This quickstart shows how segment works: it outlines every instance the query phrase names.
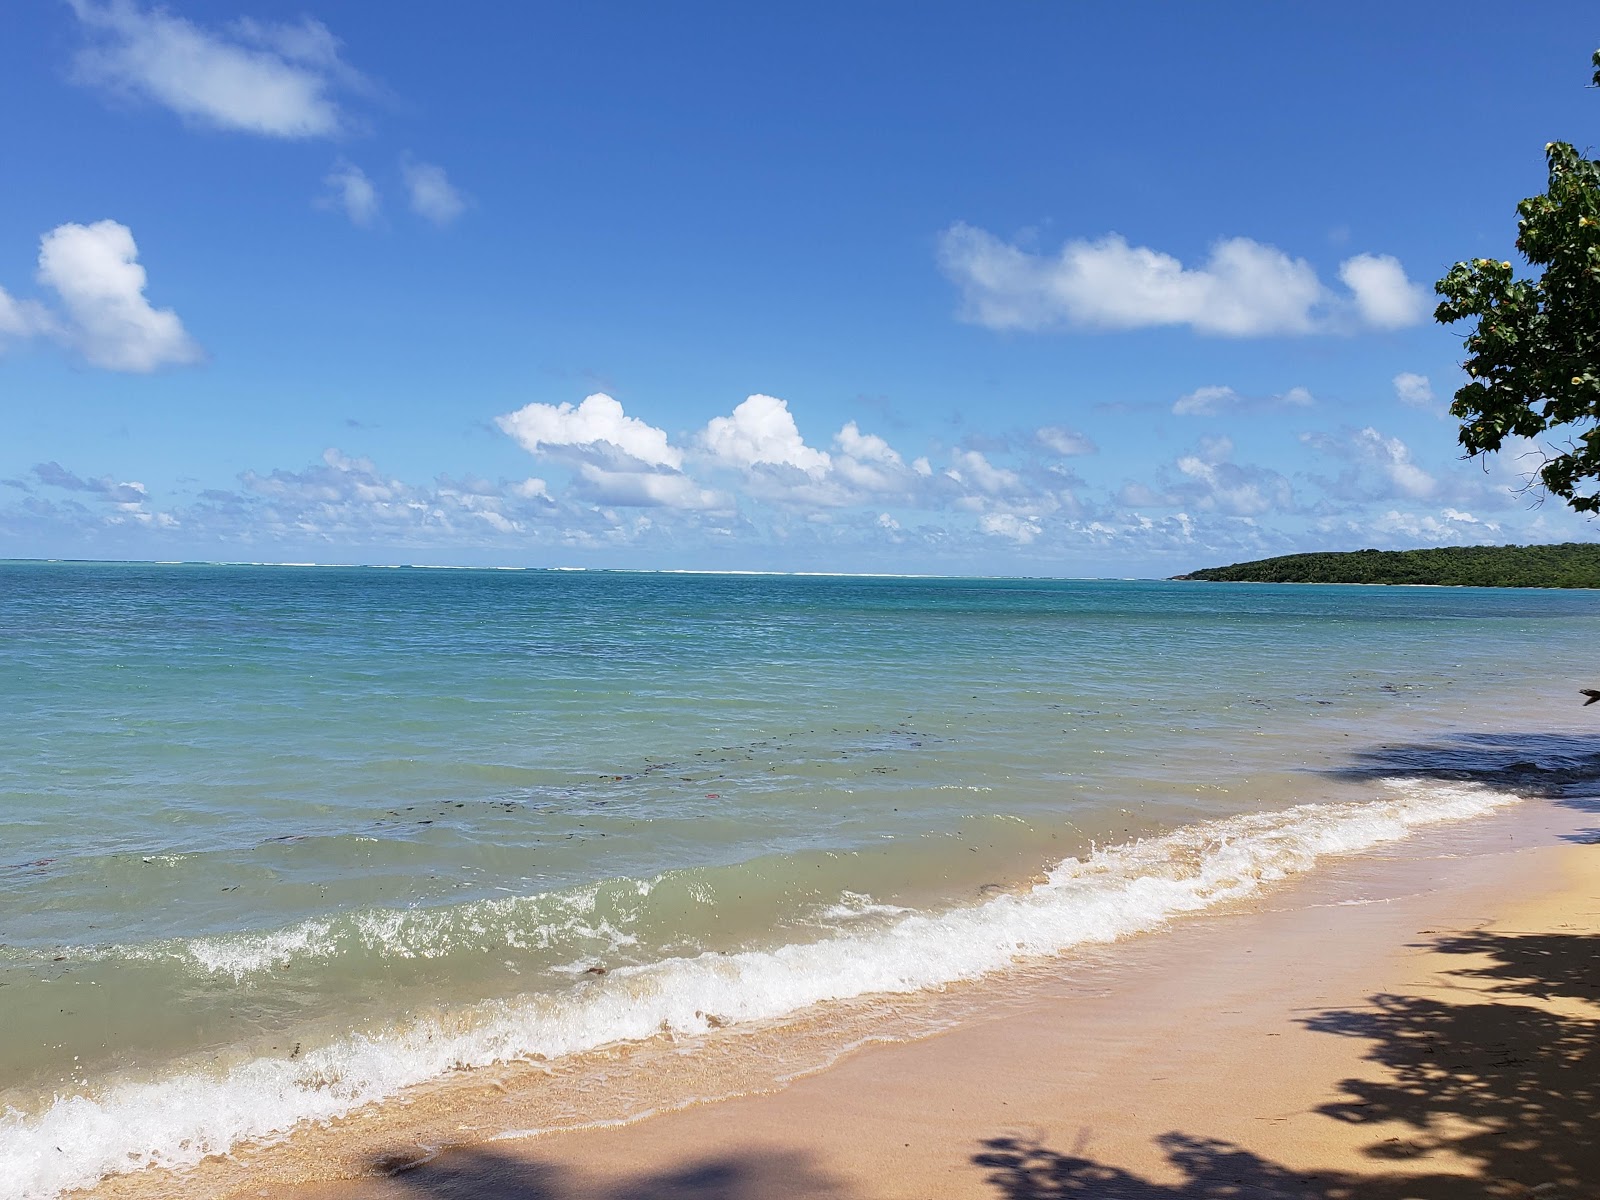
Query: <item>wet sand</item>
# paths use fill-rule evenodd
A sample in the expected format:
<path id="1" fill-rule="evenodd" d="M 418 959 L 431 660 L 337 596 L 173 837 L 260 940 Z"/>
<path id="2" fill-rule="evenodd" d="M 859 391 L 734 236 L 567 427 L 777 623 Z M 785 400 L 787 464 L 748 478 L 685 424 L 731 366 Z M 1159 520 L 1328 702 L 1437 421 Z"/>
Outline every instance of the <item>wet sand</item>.
<path id="1" fill-rule="evenodd" d="M 278 1171 L 220 1195 L 288 1200 L 611 1200 L 967 1197 L 1000 1200 L 1079 1196 L 1142 1200 L 1268 1196 L 1437 1200 L 1600 1196 L 1600 856 L 1591 801 L 1559 809 L 1533 800 L 1523 811 L 1450 836 L 1417 838 L 1385 854 L 1336 862 L 1250 907 L 1186 921 L 1066 972 L 1060 984 L 1028 982 L 995 1015 L 919 1041 L 869 1047 L 780 1091 L 703 1104 L 630 1124 L 465 1146 L 387 1176 L 290 1185 Z M 368 1169 L 416 1160 L 417 1141 L 399 1137 Z"/>

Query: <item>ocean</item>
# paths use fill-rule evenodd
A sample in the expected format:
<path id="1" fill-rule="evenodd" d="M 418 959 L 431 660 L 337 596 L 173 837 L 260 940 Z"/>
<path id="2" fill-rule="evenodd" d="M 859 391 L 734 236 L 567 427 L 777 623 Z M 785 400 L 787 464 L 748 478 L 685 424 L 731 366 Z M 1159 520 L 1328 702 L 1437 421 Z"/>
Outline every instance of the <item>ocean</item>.
<path id="1" fill-rule="evenodd" d="M 461 1074 L 526 1063 L 582 1074 L 587 1055 L 668 1043 L 691 1052 L 726 1032 L 784 1029 L 1042 964 L 1255 895 L 1331 856 L 1357 855 L 1516 804 L 1516 755 L 1559 768 L 1562 740 L 1539 741 L 1557 707 L 1572 721 L 1600 633 L 1600 593 L 1039 580 L 16 562 L 0 566 L 0 1196 L 38 1200 L 151 1166 L 180 1168 L 393 1102 Z M 621 1119 L 674 1102 L 660 1094 L 566 1110 L 563 1120 Z M 1498 773 L 1448 770 L 1452 751 L 1474 740 L 1506 748 Z"/>

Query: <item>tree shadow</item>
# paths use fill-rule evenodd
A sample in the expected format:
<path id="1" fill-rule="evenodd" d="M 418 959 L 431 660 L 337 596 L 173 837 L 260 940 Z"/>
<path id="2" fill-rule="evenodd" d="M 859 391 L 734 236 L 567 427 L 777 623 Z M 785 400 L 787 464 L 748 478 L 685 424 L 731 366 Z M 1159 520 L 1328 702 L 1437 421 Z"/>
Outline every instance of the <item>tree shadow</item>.
<path id="1" fill-rule="evenodd" d="M 1310 1030 L 1372 1041 L 1366 1059 L 1382 1068 L 1378 1079 L 1344 1079 L 1339 1096 L 1314 1111 L 1343 1124 L 1370 1127 L 1376 1139 L 1361 1149 L 1371 1169 L 1310 1172 L 1291 1168 L 1232 1143 L 1172 1131 L 1155 1140 L 1178 1179 L 1165 1183 L 1023 1138 L 990 1138 L 973 1160 L 1005 1200 L 1083 1197 L 1098 1200 L 1231 1200 L 1254 1197 L 1330 1200 L 1553 1200 L 1600 1195 L 1600 958 L 1600 935 L 1476 933 L 1440 939 L 1433 948 L 1476 960 L 1449 973 L 1479 983 L 1481 1000 L 1450 1001 L 1380 994 L 1366 1008 L 1324 1011 L 1303 1021 Z"/>
<path id="2" fill-rule="evenodd" d="M 592 1182 L 562 1167 L 513 1155 L 492 1147 L 478 1146 L 452 1150 L 417 1166 L 407 1167 L 381 1158 L 372 1164 L 375 1172 L 387 1174 L 405 1190 L 435 1200 L 845 1200 L 846 1193 L 838 1181 L 822 1173 L 805 1154 L 748 1152 L 702 1159 L 672 1170 L 601 1183 Z"/>

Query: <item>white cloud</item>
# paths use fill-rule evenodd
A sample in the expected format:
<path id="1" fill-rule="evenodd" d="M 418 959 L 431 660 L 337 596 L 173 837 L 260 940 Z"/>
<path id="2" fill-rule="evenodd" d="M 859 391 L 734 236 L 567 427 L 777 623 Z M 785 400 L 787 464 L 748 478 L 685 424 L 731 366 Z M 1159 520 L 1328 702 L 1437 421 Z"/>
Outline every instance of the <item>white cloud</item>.
<path id="1" fill-rule="evenodd" d="M 1241 399 L 1233 389 L 1225 386 L 1204 386 L 1180 397 L 1172 406 L 1172 412 L 1177 415 L 1214 415 L 1224 408 L 1234 407 Z"/>
<path id="2" fill-rule="evenodd" d="M 455 220 L 467 207 L 466 197 L 451 184 L 444 169 L 436 165 L 407 159 L 402 160 L 401 168 L 412 210 L 437 225 L 444 226 Z"/>
<path id="3" fill-rule="evenodd" d="M 1345 500 L 1366 500 L 1396 497 L 1423 499 L 1436 495 L 1439 486 L 1434 477 L 1414 462 L 1409 448 L 1400 438 L 1387 436 L 1370 426 L 1336 435 L 1316 433 L 1302 435 L 1303 442 L 1328 455 L 1355 465 L 1328 487 L 1332 495 Z"/>
<path id="4" fill-rule="evenodd" d="M 496 424 L 532 454 L 565 453 L 613 471 L 646 468 L 681 469 L 683 453 L 671 445 L 665 432 L 625 413 L 621 403 L 602 392 L 587 396 L 578 406 L 531 403 L 519 410 L 496 418 Z"/>
<path id="5" fill-rule="evenodd" d="M 104 220 L 91 225 L 63 224 L 41 238 L 38 279 L 58 293 L 71 321 L 59 334 L 96 366 L 127 372 L 148 372 L 164 365 L 196 362 L 202 354 L 172 309 L 154 309 L 145 297 L 146 273 L 138 261 L 138 250 L 129 228 L 114 221 Z"/>
<path id="6" fill-rule="evenodd" d="M 1136 481 L 1124 485 L 1115 496 L 1118 503 L 1126 508 L 1181 507 L 1197 513 L 1218 513 L 1247 520 L 1268 512 L 1289 512 L 1295 509 L 1294 491 L 1288 479 L 1271 468 L 1233 462 L 1234 444 L 1228 437 L 1201 438 L 1195 451 L 1178 457 L 1174 464 L 1176 477 L 1165 471 L 1170 483 L 1161 491 Z"/>
<path id="7" fill-rule="evenodd" d="M 1434 402 L 1435 398 L 1428 376 L 1409 372 L 1402 372 L 1394 376 L 1392 381 L 1395 393 L 1401 403 L 1414 407 L 1428 407 Z"/>
<path id="8" fill-rule="evenodd" d="M 92 44 L 76 56 L 74 80 L 158 103 L 188 120 L 218 128 L 286 138 L 333 136 L 346 126 L 344 115 L 330 93 L 340 86 L 360 87 L 363 80 L 339 58 L 337 41 L 323 25 L 306 17 L 298 24 L 278 24 L 241 19 L 222 30 L 208 30 L 159 8 L 146 10 L 133 0 L 68 0 Z"/>
<path id="9" fill-rule="evenodd" d="M 1370 426 L 1356 434 L 1357 443 L 1374 461 L 1378 462 L 1389 479 L 1400 492 L 1412 498 L 1424 498 L 1433 494 L 1437 485 L 1435 479 L 1412 461 L 1410 450 L 1400 438 L 1386 437 Z"/>
<path id="10" fill-rule="evenodd" d="M 952 455 L 952 465 L 946 472 L 947 477 L 959 483 L 968 484 L 989 495 L 1015 495 L 1024 490 L 1022 480 L 1016 472 L 995 466 L 980 452 L 975 450 L 957 450 Z"/>
<path id="11" fill-rule="evenodd" d="M 1306 388 L 1298 386 L 1266 399 L 1254 399 L 1242 396 L 1229 386 L 1204 386 L 1180 397 L 1172 406 L 1172 413 L 1181 416 L 1212 416 L 1226 411 L 1288 407 L 1310 407 L 1316 400 Z"/>
<path id="12" fill-rule="evenodd" d="M 871 462 L 894 467 L 904 467 L 902 457 L 879 435 L 861 433 L 856 422 L 851 421 L 841 428 L 834 441 L 841 453 L 863 463 Z"/>
<path id="13" fill-rule="evenodd" d="M 330 192 L 318 200 L 320 206 L 342 210 L 353 224 L 364 227 L 371 226 L 379 213 L 379 199 L 375 186 L 361 168 L 341 158 L 323 180 Z"/>
<path id="14" fill-rule="evenodd" d="M 784 400 L 761 394 L 753 394 L 735 408 L 730 416 L 712 418 L 700 435 L 701 443 L 712 456 L 729 465 L 745 468 L 761 465 L 786 466 L 813 473 L 826 472 L 833 461 L 828 453 L 806 445 Z"/>
<path id="15" fill-rule="evenodd" d="M 1479 521 L 1474 515 L 1446 507 L 1436 516 L 1426 513 L 1389 510 L 1371 521 L 1367 528 L 1379 538 L 1399 539 L 1407 543 L 1425 542 L 1439 544 L 1483 543 L 1491 540 L 1502 531 L 1497 523 Z"/>
<path id="16" fill-rule="evenodd" d="M 1087 435 L 1056 426 L 1045 426 L 1036 431 L 1035 438 L 1038 443 L 1054 453 L 1066 457 L 1097 454 L 1099 448 Z"/>
<path id="17" fill-rule="evenodd" d="M 1364 323 L 1387 330 L 1422 319 L 1414 288 L 1395 259 L 1362 254 L 1341 265 L 1340 276 L 1352 291 L 1347 298 L 1329 292 L 1308 262 L 1244 237 L 1216 242 L 1205 264 L 1191 269 L 1171 255 L 1130 244 L 1113 233 L 1095 241 L 1069 240 L 1055 257 L 1033 254 L 970 225 L 958 222 L 940 238 L 939 259 L 944 272 L 963 290 L 962 319 L 993 329 L 1036 331 L 1062 327 L 1114 330 L 1186 325 L 1198 333 L 1234 337 L 1330 332 L 1342 327 L 1340 309 L 1351 308 Z"/>
<path id="18" fill-rule="evenodd" d="M 264 475 L 249 470 L 241 476 L 245 494 L 207 491 L 186 515 L 190 526 L 212 528 L 234 538 L 337 546 L 506 545 L 505 538 L 514 536 L 520 545 L 527 536 L 547 534 L 558 509 L 538 479 L 496 484 L 473 476 L 458 482 L 441 476 L 433 486 L 411 484 L 380 472 L 371 460 L 328 448 L 319 462 L 301 471 L 276 470 Z M 575 521 L 575 513 L 560 514 Z"/>
<path id="19" fill-rule="evenodd" d="M 903 490 L 908 486 L 912 478 L 900 454 L 878 435 L 861 433 L 855 421 L 850 421 L 841 429 L 834 439 L 838 452 L 832 459 L 831 470 L 838 480 L 849 487 L 867 492 L 880 493 Z"/>
<path id="20" fill-rule="evenodd" d="M 704 510 L 728 508 L 731 503 L 728 498 L 714 491 L 702 488 L 684 474 L 609 470 L 591 463 L 582 463 L 579 469 L 578 490 L 596 503 L 609 505 Z"/>
<path id="21" fill-rule="evenodd" d="M 0 287 L 0 349 L 7 339 L 24 340 L 56 331 L 56 324 L 49 311 L 36 301 L 17 300 Z"/>
<path id="22" fill-rule="evenodd" d="M 1202 510 L 1213 509 L 1238 516 L 1253 516 L 1273 510 L 1289 508 L 1292 503 L 1292 493 L 1287 480 L 1277 473 L 1264 468 L 1247 467 L 1225 461 L 1210 461 L 1198 455 L 1181 456 L 1176 464 L 1180 472 L 1201 486 L 1197 492 L 1186 497 L 1187 502 Z"/>
<path id="23" fill-rule="evenodd" d="M 1344 262 L 1339 269 L 1339 277 L 1352 292 L 1356 310 L 1365 325 L 1382 330 L 1399 329 L 1419 323 L 1427 316 L 1428 296 L 1423 287 L 1409 280 L 1399 260 L 1387 255 L 1360 254 Z"/>
<path id="24" fill-rule="evenodd" d="M 1032 544 L 1042 532 L 1042 526 L 1036 517 L 1009 512 L 998 512 L 985 515 L 979 519 L 979 527 L 985 534 L 1010 540 L 1020 545 Z"/>

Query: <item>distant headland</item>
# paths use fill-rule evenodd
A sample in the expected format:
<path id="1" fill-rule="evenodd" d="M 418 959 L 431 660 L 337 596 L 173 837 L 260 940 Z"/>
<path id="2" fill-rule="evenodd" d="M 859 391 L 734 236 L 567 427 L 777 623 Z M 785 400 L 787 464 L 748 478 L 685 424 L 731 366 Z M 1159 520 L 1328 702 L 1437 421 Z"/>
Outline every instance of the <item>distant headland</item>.
<path id="1" fill-rule="evenodd" d="M 1173 579 L 1220 582 L 1321 583 L 1492 587 L 1600 588 L 1600 543 L 1568 543 L 1545 545 L 1467 546 L 1399 551 L 1360 550 L 1356 551 L 1294 554 L 1193 571 Z"/>

